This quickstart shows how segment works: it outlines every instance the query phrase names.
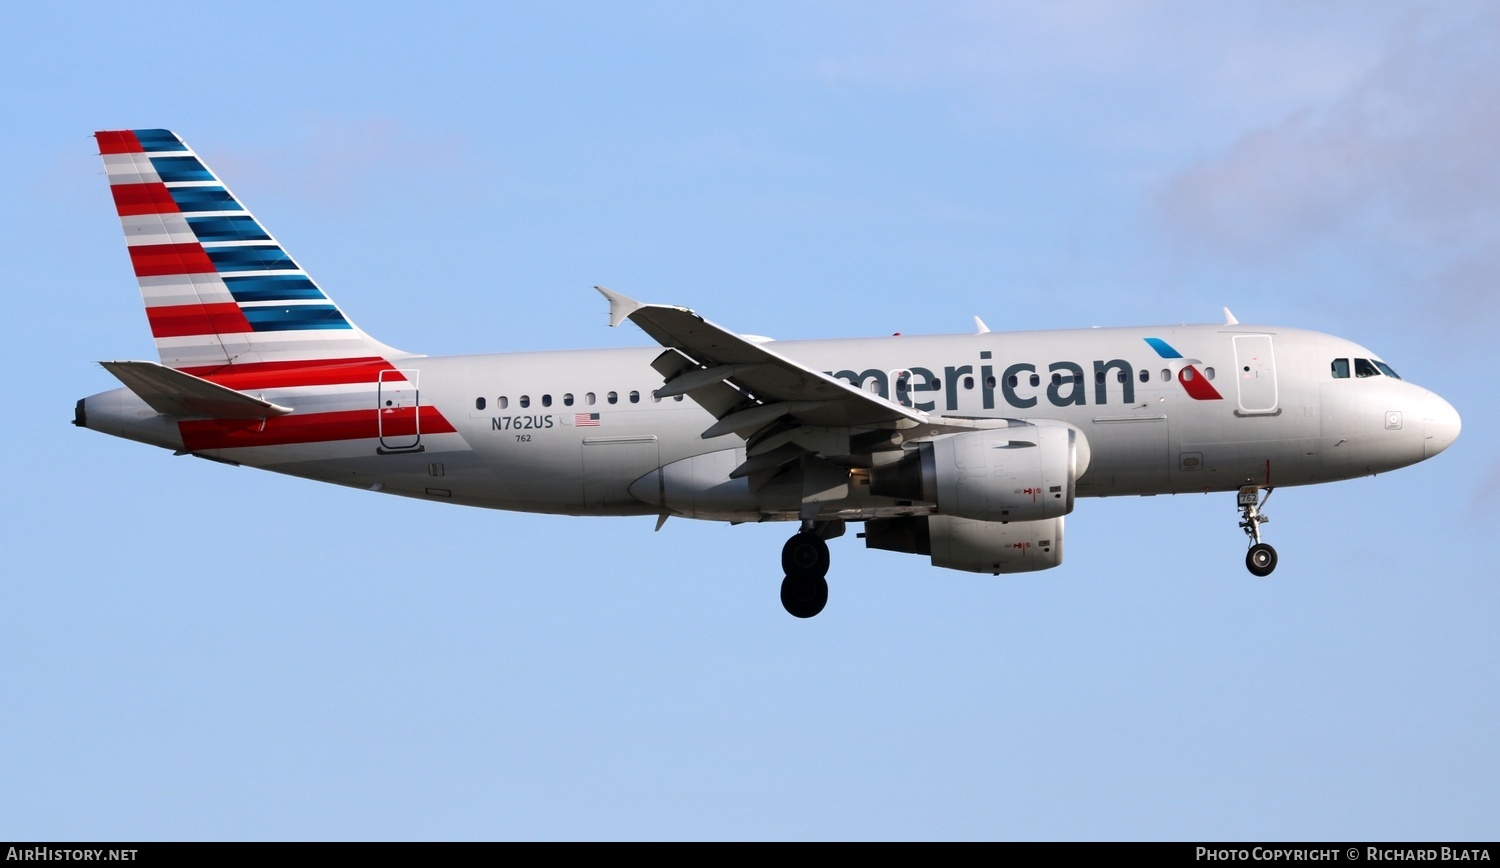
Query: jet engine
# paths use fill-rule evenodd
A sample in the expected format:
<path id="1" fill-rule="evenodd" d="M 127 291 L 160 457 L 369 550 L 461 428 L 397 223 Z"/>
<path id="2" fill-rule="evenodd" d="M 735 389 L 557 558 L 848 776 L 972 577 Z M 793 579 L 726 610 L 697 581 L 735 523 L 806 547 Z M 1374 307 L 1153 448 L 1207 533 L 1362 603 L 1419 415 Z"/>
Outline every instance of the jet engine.
<path id="1" fill-rule="evenodd" d="M 928 555 L 933 566 L 994 575 L 1043 570 L 1058 566 L 1062 560 L 1063 517 L 1032 521 L 990 522 L 933 514 L 866 521 L 863 537 L 867 548 Z"/>
<path id="2" fill-rule="evenodd" d="M 1073 511 L 1076 479 L 1087 469 L 1090 452 L 1083 434 L 1066 425 L 1024 425 L 962 433 L 921 443 L 897 462 L 870 468 L 870 490 L 873 495 L 935 504 L 940 515 L 990 522 L 1034 521 L 1062 516 Z"/>

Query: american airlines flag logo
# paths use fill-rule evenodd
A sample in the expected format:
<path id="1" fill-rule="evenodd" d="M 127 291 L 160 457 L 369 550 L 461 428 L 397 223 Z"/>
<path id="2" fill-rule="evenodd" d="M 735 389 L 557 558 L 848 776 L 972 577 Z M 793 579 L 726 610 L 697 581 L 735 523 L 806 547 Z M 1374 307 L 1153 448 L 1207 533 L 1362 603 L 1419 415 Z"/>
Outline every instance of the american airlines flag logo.
<path id="1" fill-rule="evenodd" d="M 600 426 L 600 417 L 599 413 L 580 413 L 575 415 L 574 420 L 576 427 L 596 427 Z"/>

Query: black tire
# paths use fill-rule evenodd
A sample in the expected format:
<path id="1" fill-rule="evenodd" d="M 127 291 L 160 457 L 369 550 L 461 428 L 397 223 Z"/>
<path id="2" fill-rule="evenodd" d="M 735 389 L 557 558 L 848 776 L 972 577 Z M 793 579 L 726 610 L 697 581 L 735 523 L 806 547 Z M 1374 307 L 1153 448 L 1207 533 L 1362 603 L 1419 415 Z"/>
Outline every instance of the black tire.
<path id="1" fill-rule="evenodd" d="M 785 576 L 802 579 L 821 579 L 825 577 L 830 565 L 830 557 L 827 543 L 815 534 L 810 532 L 799 532 L 789 539 L 784 546 L 781 560 Z"/>
<path id="2" fill-rule="evenodd" d="M 1274 548 L 1267 544 L 1259 543 L 1250 547 L 1246 557 L 1246 565 L 1248 570 L 1257 577 L 1264 577 L 1270 575 L 1277 566 L 1278 557 Z"/>
<path id="3" fill-rule="evenodd" d="M 795 617 L 804 619 L 813 617 L 820 613 L 826 605 L 828 596 L 827 580 L 821 577 L 809 578 L 800 578 L 786 576 L 781 587 L 781 601 L 787 612 Z"/>

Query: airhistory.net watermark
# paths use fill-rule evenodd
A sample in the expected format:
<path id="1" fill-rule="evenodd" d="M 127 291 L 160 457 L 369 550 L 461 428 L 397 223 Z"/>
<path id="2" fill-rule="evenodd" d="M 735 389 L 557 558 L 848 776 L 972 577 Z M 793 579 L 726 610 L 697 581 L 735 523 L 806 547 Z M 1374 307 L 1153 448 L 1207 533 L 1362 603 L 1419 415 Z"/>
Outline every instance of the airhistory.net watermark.
<path id="1" fill-rule="evenodd" d="M 135 861 L 138 849 L 99 849 L 39 847 L 18 847 L 12 846 L 7 848 L 5 857 L 6 861 L 73 861 L 77 862 L 96 861 Z"/>

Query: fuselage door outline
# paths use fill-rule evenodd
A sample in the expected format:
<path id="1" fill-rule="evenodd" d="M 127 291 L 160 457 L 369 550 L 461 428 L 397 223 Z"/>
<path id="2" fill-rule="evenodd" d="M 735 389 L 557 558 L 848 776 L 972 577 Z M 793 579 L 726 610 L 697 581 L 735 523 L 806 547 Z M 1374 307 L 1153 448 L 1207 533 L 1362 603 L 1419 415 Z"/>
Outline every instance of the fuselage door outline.
<path id="1" fill-rule="evenodd" d="M 1265 415 L 1277 413 L 1279 400 L 1272 341 L 1272 336 L 1267 334 L 1234 335 L 1233 342 L 1236 364 L 1237 398 L 1241 415 Z"/>
<path id="2" fill-rule="evenodd" d="M 421 451 L 418 371 L 387 369 L 379 372 L 377 395 L 377 424 L 379 444 L 377 451 L 381 453 Z"/>

